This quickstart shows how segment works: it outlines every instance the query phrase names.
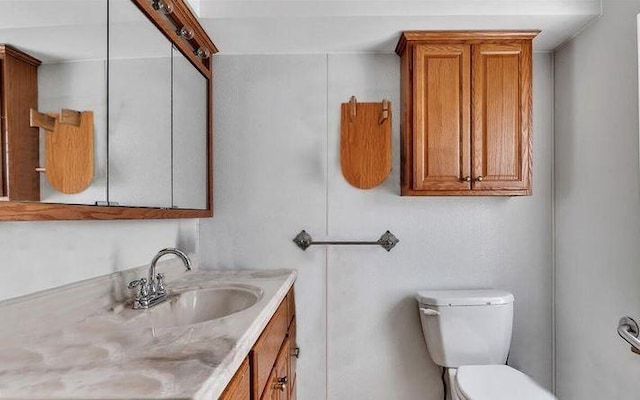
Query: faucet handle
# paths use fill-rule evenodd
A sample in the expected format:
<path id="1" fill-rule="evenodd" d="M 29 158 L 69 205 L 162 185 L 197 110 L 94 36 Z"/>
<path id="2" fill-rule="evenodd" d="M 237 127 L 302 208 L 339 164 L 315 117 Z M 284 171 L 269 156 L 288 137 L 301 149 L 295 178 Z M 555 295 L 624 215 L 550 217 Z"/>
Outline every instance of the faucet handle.
<path id="1" fill-rule="evenodd" d="M 163 273 L 158 273 L 156 276 L 156 292 L 159 293 L 164 293 L 165 291 L 165 283 L 164 279 L 165 277 Z"/>
<path id="2" fill-rule="evenodd" d="M 132 281 L 128 284 L 128 288 L 131 289 L 132 289 L 138 286 L 145 286 L 147 281 L 145 278 L 143 278 L 136 280 Z"/>
<path id="3" fill-rule="evenodd" d="M 144 297 L 148 296 L 148 288 L 147 281 L 145 278 L 141 278 L 133 281 L 128 284 L 128 288 L 132 289 L 138 286 L 140 286 L 139 295 L 139 297 Z"/>

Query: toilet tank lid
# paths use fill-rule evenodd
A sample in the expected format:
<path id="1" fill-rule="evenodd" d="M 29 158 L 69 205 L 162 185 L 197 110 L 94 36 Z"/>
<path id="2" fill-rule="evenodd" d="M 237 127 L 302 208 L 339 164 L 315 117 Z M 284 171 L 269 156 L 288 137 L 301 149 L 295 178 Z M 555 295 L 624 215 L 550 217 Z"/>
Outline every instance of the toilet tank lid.
<path id="1" fill-rule="evenodd" d="M 501 290 L 430 290 L 418 292 L 416 298 L 420 305 L 445 306 L 466 306 L 489 305 L 496 305 L 509 304 L 514 302 L 514 295 L 508 292 Z"/>

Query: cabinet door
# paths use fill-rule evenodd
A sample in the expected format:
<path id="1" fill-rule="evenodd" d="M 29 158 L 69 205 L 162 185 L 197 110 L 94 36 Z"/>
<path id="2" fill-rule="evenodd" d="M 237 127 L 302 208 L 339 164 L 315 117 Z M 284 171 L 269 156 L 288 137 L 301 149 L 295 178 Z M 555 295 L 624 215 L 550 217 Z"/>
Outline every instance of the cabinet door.
<path id="1" fill-rule="evenodd" d="M 250 353 L 252 381 L 252 389 L 253 393 L 252 398 L 258 399 L 263 391 L 265 391 L 271 381 L 270 375 L 273 369 L 273 365 L 277 362 L 282 344 L 286 337 L 287 331 L 287 304 L 283 301 L 256 343 Z"/>
<path id="2" fill-rule="evenodd" d="M 38 64 L 26 60 L 28 56 L 14 50 L 8 50 L 3 47 L 0 64 L 0 95 L 4 100 L 0 100 L 2 125 L 2 152 L 0 156 L 0 163 L 4 164 L 0 170 L 3 174 L 2 182 L 3 186 L 2 193 L 3 200 L 30 201 L 40 201 L 39 173 L 34 170 L 38 167 L 39 146 L 38 129 L 29 127 L 29 108 L 37 108 L 38 97 L 37 72 Z"/>
<path id="3" fill-rule="evenodd" d="M 261 397 L 261 400 L 289 400 L 289 387 L 292 383 L 289 374 L 289 340 L 287 339 L 282 345 L 277 358 L 270 375 L 269 380 Z"/>
<path id="4" fill-rule="evenodd" d="M 250 400 L 250 376 L 248 358 L 244 361 L 219 399 L 220 400 Z"/>
<path id="5" fill-rule="evenodd" d="M 413 65 L 413 100 L 414 104 L 413 143 L 413 190 L 452 190 L 458 191 L 470 189 L 470 121 L 470 46 L 461 44 L 440 45 L 434 44 L 415 45 Z"/>
<path id="6" fill-rule="evenodd" d="M 475 45 L 473 49 L 472 105 L 473 141 L 473 190 L 526 190 L 530 188 L 531 158 L 530 130 L 531 118 L 531 93 L 532 71 L 531 42 L 521 42 Z"/>

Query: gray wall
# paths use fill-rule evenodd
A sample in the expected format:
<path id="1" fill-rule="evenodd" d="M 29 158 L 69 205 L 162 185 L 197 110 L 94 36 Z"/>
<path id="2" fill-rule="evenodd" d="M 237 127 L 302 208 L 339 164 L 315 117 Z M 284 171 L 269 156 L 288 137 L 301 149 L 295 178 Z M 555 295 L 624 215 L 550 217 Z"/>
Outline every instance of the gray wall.
<path id="1" fill-rule="evenodd" d="M 555 102 L 556 235 L 557 372 L 557 391 L 561 400 L 614 399 L 637 397 L 640 362 L 616 334 L 617 320 L 625 314 L 640 318 L 640 214 L 638 150 L 638 74 L 636 15 L 640 10 L 640 1 L 607 1 L 603 2 L 605 16 L 555 53 Z"/>
<path id="2" fill-rule="evenodd" d="M 428 356 L 420 328 L 414 293 L 425 288 L 502 288 L 512 290 L 516 297 L 514 335 L 510 363 L 549 388 L 552 380 L 552 183 L 552 56 L 537 53 L 534 60 L 534 196 L 521 198 L 399 197 L 399 58 L 394 55 L 342 55 L 216 56 L 215 60 L 215 219 L 200 222 L 200 242 L 203 264 L 211 268 L 297 268 L 300 274 L 296 288 L 302 357 L 299 362 L 298 392 L 301 399 L 442 399 L 439 371 Z M 341 175 L 339 164 L 339 105 L 355 94 L 360 101 L 392 100 L 394 109 L 393 132 L 393 172 L 380 187 L 365 192 L 348 185 Z M 314 238 L 375 239 L 388 228 L 400 238 L 400 244 L 390 254 L 379 248 L 315 247 L 303 252 L 290 241 L 304 227 Z"/>
<path id="3" fill-rule="evenodd" d="M 1 259 L 0 278 L 0 300 L 14 297 L 74 282 L 149 263 L 154 254 L 163 247 L 177 245 L 194 252 L 196 243 L 196 224 L 194 220 L 168 221 L 149 220 L 145 221 L 71 221 L 31 222 L 0 222 Z"/>

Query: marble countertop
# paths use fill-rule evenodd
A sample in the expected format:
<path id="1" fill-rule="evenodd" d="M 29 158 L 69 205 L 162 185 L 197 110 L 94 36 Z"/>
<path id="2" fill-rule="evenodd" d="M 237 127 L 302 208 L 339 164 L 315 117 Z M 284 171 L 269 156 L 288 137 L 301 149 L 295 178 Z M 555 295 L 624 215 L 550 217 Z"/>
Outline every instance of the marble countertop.
<path id="1" fill-rule="evenodd" d="M 289 270 L 270 271 L 202 271 L 185 274 L 167 285 L 174 297 L 188 290 L 236 285 L 250 285 L 260 288 L 261 296 L 256 304 L 244 310 L 225 317 L 185 326 L 156 328 L 140 322 L 138 316 L 150 311 L 129 310 L 121 302 L 113 301 L 111 305 L 95 311 L 79 320 L 56 327 L 54 307 L 60 306 L 55 297 L 48 299 L 46 295 L 37 297 L 39 317 L 30 322 L 26 316 L 24 326 L 38 326 L 18 333 L 20 310 L 11 312 L 10 306 L 25 306 L 18 302 L 13 302 L 4 307 L 0 304 L 0 317 L 4 326 L 0 332 L 0 398 L 76 399 L 101 398 L 117 399 L 146 398 L 213 399 L 220 395 L 235 373 L 296 279 L 296 272 Z M 65 296 L 63 291 L 58 291 L 50 296 Z M 46 314 L 47 304 L 51 305 L 53 312 Z"/>

